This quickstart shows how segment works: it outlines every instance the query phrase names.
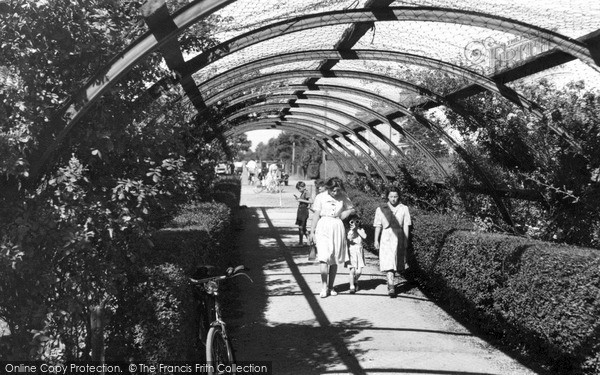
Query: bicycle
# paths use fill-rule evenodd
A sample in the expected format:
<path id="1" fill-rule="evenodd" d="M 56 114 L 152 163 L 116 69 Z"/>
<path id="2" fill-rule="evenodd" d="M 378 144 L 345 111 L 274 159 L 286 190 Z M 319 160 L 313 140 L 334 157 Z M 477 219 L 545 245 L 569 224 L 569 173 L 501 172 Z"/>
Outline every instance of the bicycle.
<path id="1" fill-rule="evenodd" d="M 202 266 L 198 268 L 197 274 L 203 278 L 198 279 L 190 278 L 191 283 L 195 286 L 198 293 L 199 306 L 198 310 L 199 318 L 199 329 L 198 336 L 201 342 L 205 345 L 206 361 L 209 375 L 232 373 L 228 371 L 232 369 L 230 365 L 234 364 L 234 351 L 226 329 L 226 324 L 222 318 L 222 312 L 219 297 L 219 286 L 222 281 L 242 275 L 253 281 L 245 271 L 248 270 L 242 265 L 234 267 L 229 267 L 223 275 L 204 277 L 214 272 L 214 266 Z"/>

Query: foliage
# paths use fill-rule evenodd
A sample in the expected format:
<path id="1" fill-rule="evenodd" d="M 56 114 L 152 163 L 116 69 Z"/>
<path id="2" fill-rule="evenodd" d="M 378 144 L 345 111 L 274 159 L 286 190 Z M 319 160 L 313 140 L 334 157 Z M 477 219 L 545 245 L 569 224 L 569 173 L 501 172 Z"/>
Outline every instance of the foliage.
<path id="1" fill-rule="evenodd" d="M 587 90 L 582 83 L 571 83 L 561 90 L 545 80 L 534 86 L 521 85 L 518 89 L 542 106 L 546 113 L 541 119 L 489 93 L 484 94 L 465 100 L 464 105 L 482 123 L 486 124 L 486 128 L 477 128 L 454 115 L 447 113 L 449 118 L 457 129 L 471 142 L 470 150 L 499 187 L 511 188 L 539 191 L 539 201 L 508 201 L 513 216 L 521 231 L 538 239 L 564 241 L 569 243 L 599 247 L 600 214 L 597 209 L 600 204 L 600 157 L 597 150 L 600 145 L 600 97 L 598 92 Z M 466 206 L 469 211 L 483 219 L 488 217 L 498 224 L 497 216 L 486 198 L 472 199 L 470 195 Z M 457 161 L 458 185 L 465 183 L 473 178 L 472 171 L 461 162 Z M 550 129 L 563 128 L 581 148 L 576 148 L 564 137 L 558 135 Z"/>
<path id="2" fill-rule="evenodd" d="M 205 202 L 185 205 L 166 227 L 155 233 L 152 239 L 153 246 L 145 248 L 140 254 L 135 272 L 130 273 L 118 291 L 118 303 L 112 305 L 107 333 L 107 343 L 106 356 L 114 360 L 125 360 L 131 358 L 143 361 L 158 362 L 167 358 L 174 360 L 188 360 L 199 357 L 201 349 L 195 333 L 197 331 L 194 320 L 196 306 L 188 278 L 200 264 L 211 264 L 221 266 L 231 247 L 230 243 L 232 226 L 231 209 L 222 204 Z"/>
<path id="3" fill-rule="evenodd" d="M 223 149 L 222 129 L 217 127 L 220 112 L 210 107 L 202 116 L 189 119 L 189 104 L 166 105 L 173 94 L 167 91 L 155 99 L 145 87 L 170 73 L 159 66 L 160 55 L 152 54 L 128 72 L 80 121 L 50 160 L 55 167 L 46 170 L 40 181 L 28 181 L 29 168 L 60 129 L 60 119 L 53 117 L 61 105 L 97 70 L 146 29 L 138 12 L 141 2 L 114 0 L 73 0 L 41 1 L 11 0 L 0 9 L 2 20 L 0 66 L 8 77 L 0 82 L 0 122 L 1 190 L 0 198 L 0 319 L 7 321 L 11 334 L 11 352 L 1 356 L 16 359 L 86 359 L 90 357 L 90 311 L 98 305 L 113 310 L 119 307 L 120 288 L 129 280 L 143 274 L 140 261 L 151 244 L 150 235 L 169 221 L 181 206 L 190 200 L 208 198 L 210 183 L 214 175 L 211 160 L 219 160 Z M 187 52 L 215 43 L 208 34 L 193 38 L 184 37 L 180 41 Z M 168 2 L 175 7 L 186 2 Z M 55 351 L 48 350 L 54 343 Z"/>
<path id="4" fill-rule="evenodd" d="M 413 247 L 419 270 L 427 276 L 426 289 L 435 295 L 448 308 L 470 324 L 475 324 L 487 334 L 509 346 L 546 363 L 553 373 L 596 373 L 598 368 L 583 370 L 589 362 L 598 359 L 596 350 L 600 344 L 597 332 L 600 328 L 596 317 L 600 310 L 600 304 L 594 296 L 600 291 L 600 254 L 595 250 L 565 246 L 504 235 L 451 230 L 436 234 L 419 227 L 424 223 L 429 228 L 438 228 L 439 219 L 432 226 L 428 216 L 418 216 L 414 225 Z"/>

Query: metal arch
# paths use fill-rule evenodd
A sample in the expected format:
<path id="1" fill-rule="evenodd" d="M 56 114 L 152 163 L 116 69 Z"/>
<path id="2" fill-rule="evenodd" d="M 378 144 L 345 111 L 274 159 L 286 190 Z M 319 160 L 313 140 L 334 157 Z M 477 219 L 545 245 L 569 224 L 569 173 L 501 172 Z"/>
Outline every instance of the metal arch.
<path id="1" fill-rule="evenodd" d="M 284 121 L 272 120 L 260 120 L 258 121 L 250 122 L 236 126 L 238 129 L 246 131 L 246 127 L 250 127 L 252 128 L 266 125 L 270 128 L 277 128 L 277 127 L 288 130 L 299 131 L 298 127 L 307 128 L 322 135 L 324 143 L 328 145 L 331 150 L 333 150 L 339 154 L 341 159 L 349 166 L 351 171 L 358 177 L 355 167 L 350 163 L 349 163 L 341 152 L 327 142 L 327 139 L 334 142 L 336 145 L 350 155 L 350 156 L 362 170 L 367 177 L 371 177 L 354 153 L 353 153 L 342 144 L 338 142 L 330 135 L 320 130 L 316 129 L 312 126 L 301 122 L 288 120 Z M 306 130 L 305 135 L 309 137 L 314 137 L 314 133 Z"/>
<path id="2" fill-rule="evenodd" d="M 362 123 L 365 129 L 370 129 L 365 123 L 341 111 L 335 109 L 307 103 L 293 105 L 283 104 L 266 104 L 258 106 L 247 107 L 231 116 L 224 121 L 230 121 L 236 118 L 243 116 L 248 112 L 253 112 L 273 110 L 292 110 L 292 116 L 296 109 L 301 109 L 306 108 L 310 109 L 325 110 L 347 118 L 358 123 Z M 331 123 L 353 134 L 369 149 L 376 153 L 388 166 L 391 172 L 396 175 L 398 171 L 380 151 L 377 147 L 352 128 L 328 117 L 317 114 L 302 112 L 298 112 L 298 115 L 310 117 L 323 121 L 323 126 L 325 126 L 325 122 Z M 386 175 L 377 162 L 358 144 L 338 130 L 332 129 L 342 138 L 348 141 L 369 159 L 382 178 L 386 179 Z"/>
<path id="3" fill-rule="evenodd" d="M 196 0 L 175 13 L 172 19 L 177 28 L 164 36 L 160 44 L 150 32 L 144 34 L 116 56 L 96 74 L 75 94 L 68 99 L 55 114 L 52 123 L 41 137 L 43 142 L 49 142 L 48 148 L 37 151 L 35 160 L 31 160 L 30 180 L 36 181 L 40 177 L 41 171 L 45 166 L 53 152 L 57 149 L 71 129 L 105 91 L 111 87 L 140 60 L 204 17 L 235 1 L 233 0 Z M 425 21 L 437 22 L 444 20 L 451 22 L 493 28 L 505 31 L 507 23 L 513 29 L 508 31 L 542 38 L 557 45 L 566 52 L 581 59 L 587 63 L 594 62 L 593 68 L 597 70 L 598 61 L 594 61 L 590 52 L 585 44 L 551 31 L 511 19 L 475 12 L 438 8 L 391 7 L 382 9 L 354 10 L 345 10 L 341 12 L 330 12 L 296 18 L 267 26 L 243 35 L 235 39 L 239 41 L 244 38 L 258 42 L 262 40 L 256 36 L 259 31 L 267 31 L 267 36 L 301 30 L 313 27 L 306 20 L 319 18 L 321 24 L 346 18 L 345 23 L 365 21 L 390 20 L 418 20 L 417 15 Z M 221 50 L 231 51 L 231 40 L 211 51 Z M 360 20 L 357 16 L 361 12 L 370 14 L 369 19 Z M 331 21 L 324 22 L 325 14 L 332 17 Z M 275 28 L 276 24 L 282 29 L 278 34 Z M 402 15 L 402 12 L 409 12 L 413 15 Z M 191 63 L 187 68 L 197 69 Z M 52 135 L 55 131 L 59 133 L 52 139 Z M 394 11 L 400 11 L 401 19 Z M 347 13 L 349 17 L 338 17 Z M 389 17 L 393 12 L 395 17 Z"/>
<path id="4" fill-rule="evenodd" d="M 228 117 L 223 121 L 231 121 L 249 113 L 268 110 L 278 110 L 293 109 L 297 108 L 301 109 L 306 108 L 327 111 L 355 122 L 365 130 L 374 135 L 378 136 L 365 122 L 355 117 L 337 109 L 310 103 L 283 103 L 269 104 L 264 104 L 246 107 Z M 348 132 L 353 134 L 371 150 L 377 154 L 388 166 L 393 174 L 397 174 L 397 170 L 381 152 L 378 148 L 374 146 L 371 142 L 363 137 L 358 130 L 353 129 L 349 126 L 342 124 L 327 117 L 319 115 L 319 117 L 325 121 L 332 122 Z"/>
<path id="5" fill-rule="evenodd" d="M 539 117 L 543 115 L 539 108 L 539 106 L 512 89 L 500 83 L 495 82 L 484 76 L 453 64 L 439 60 L 403 52 L 371 50 L 358 50 L 340 51 L 331 49 L 312 50 L 293 52 L 267 57 L 243 64 L 219 74 L 199 84 L 205 92 L 217 86 L 223 82 L 231 82 L 233 77 L 238 77 L 246 73 L 256 71 L 265 68 L 288 63 L 320 59 L 389 61 L 399 64 L 412 64 L 438 70 L 465 77 L 478 84 L 488 90 L 497 93 L 518 106 L 526 108 Z M 379 75 L 367 72 L 354 72 L 366 74 L 373 78 Z M 320 71 L 325 79 L 331 71 Z M 211 97 L 207 95 L 206 102 Z M 400 84 L 405 82 L 398 80 Z"/>
<path id="6" fill-rule="evenodd" d="M 347 93 L 360 96 L 365 96 L 376 101 L 381 101 L 395 108 L 397 107 L 397 104 L 389 99 L 374 93 L 356 88 L 329 84 L 311 84 L 310 86 L 301 84 L 297 85 L 295 84 L 284 87 L 283 89 L 295 89 L 304 91 L 308 89 L 317 90 L 338 91 L 343 93 Z M 431 151 L 422 145 L 418 141 L 409 131 L 403 128 L 397 123 L 388 117 L 383 116 L 385 120 L 384 123 L 387 123 L 406 138 L 425 155 L 442 175 L 448 177 L 448 173 Z M 261 95 L 260 93 L 252 93 L 237 99 Z M 402 156 L 402 152 L 394 144 L 394 146 Z M 334 98 L 339 99 L 341 98 L 329 97 L 328 101 Z M 382 116 L 376 112 L 372 111 L 379 116 Z"/>
<path id="7" fill-rule="evenodd" d="M 539 118 L 543 118 L 543 113 L 539 110 L 539 106 L 506 86 L 495 82 L 482 75 L 478 74 L 442 61 L 406 53 L 390 51 L 364 50 L 339 51 L 335 50 L 308 50 L 267 57 L 244 64 L 215 76 L 203 82 L 200 86 L 205 85 L 204 89 L 209 90 L 224 82 L 231 82 L 234 77 L 238 77 L 248 72 L 257 71 L 264 68 L 287 63 L 318 59 L 363 60 L 392 61 L 396 63 L 414 63 L 418 60 L 423 66 L 432 67 L 436 64 L 443 70 L 447 69 L 451 72 L 467 74 L 476 82 L 490 91 L 498 93 L 516 105 L 526 108 Z M 330 78 L 337 77 L 361 79 L 367 79 L 386 84 L 395 85 L 402 87 L 439 101 L 467 119 L 472 119 L 456 104 L 431 91 L 405 81 L 368 72 L 343 71 L 325 71 L 296 70 L 288 72 L 306 71 L 315 78 Z M 581 150 L 581 147 L 567 131 L 558 126 L 547 124 L 548 127 L 558 135 L 564 137 L 576 150 Z M 285 76 L 285 72 L 272 73 L 273 80 L 278 79 L 280 73 Z M 450 107 L 447 103 L 453 104 Z M 211 97 L 207 97 L 208 102 Z"/>
<path id="8" fill-rule="evenodd" d="M 393 128 L 393 129 L 401 134 L 406 138 L 428 158 L 440 173 L 443 176 L 448 176 L 448 173 L 433 154 L 427 148 L 420 144 L 413 135 L 389 118 L 386 120 Z M 310 88 L 315 89 L 320 90 L 322 87 L 329 90 L 339 91 L 356 95 L 362 95 L 367 96 L 373 99 L 385 102 L 394 107 L 398 107 L 396 103 L 386 98 L 373 93 L 355 88 L 326 84 L 311 84 Z M 309 88 L 307 85 L 289 85 L 288 88 L 294 87 L 304 91 Z M 255 78 L 258 82 L 257 84 L 263 83 L 269 81 L 268 77 L 261 80 L 259 78 Z M 214 99 L 208 104 L 214 104 L 218 101 Z M 183 97 L 179 97 L 176 101 L 184 99 Z M 261 95 L 258 93 L 254 93 L 253 95 Z M 399 153 L 402 154 L 401 150 Z"/>
<path id="9" fill-rule="evenodd" d="M 304 126 L 308 127 L 315 131 L 318 131 L 315 127 L 319 128 L 323 125 L 311 119 L 295 118 L 288 119 L 279 119 L 276 121 L 278 124 L 282 124 L 286 123 L 291 125 Z M 329 140 L 330 140 L 336 145 L 353 158 L 357 164 L 361 169 L 365 175 L 371 178 L 371 174 L 367 171 L 360 159 L 345 145 L 340 142 L 334 137 L 323 132 Z M 376 163 L 370 161 L 369 160 L 375 167 Z M 387 179 L 383 173 L 382 178 Z M 360 151 L 364 154 L 364 150 Z M 326 128 L 330 131 L 332 129 Z"/>
<path id="10" fill-rule="evenodd" d="M 288 93 L 290 91 L 286 89 L 284 92 L 277 94 L 273 94 L 273 90 L 269 95 L 262 95 L 261 101 L 267 102 L 271 99 L 287 99 L 293 101 L 307 99 L 312 100 L 332 102 L 350 107 L 356 110 L 365 112 L 376 118 L 383 124 L 387 123 L 389 124 L 387 118 L 379 113 L 370 108 L 347 99 L 337 97 L 328 95 L 317 95 L 313 93 L 321 91 L 315 91 L 305 90 L 300 92 Z M 373 126 L 366 124 L 367 126 L 377 137 L 383 141 L 398 154 L 402 157 L 405 157 L 404 152 L 397 147 L 392 141 Z M 235 100 L 228 103 L 229 107 L 243 102 L 249 99 L 257 98 L 257 93 L 255 93 L 244 96 L 242 100 Z"/>
<path id="11" fill-rule="evenodd" d="M 307 131 L 302 130 L 292 126 L 285 126 L 286 131 L 298 134 L 314 140 L 321 149 L 329 155 L 343 173 L 347 173 L 346 170 L 358 177 L 359 177 L 355 169 L 343 156 L 339 151 L 328 144 L 326 140 L 322 140 L 326 147 L 319 140 L 315 139 L 314 135 Z M 239 126 L 226 132 L 225 135 L 230 134 L 232 135 L 248 131 L 261 129 L 266 123 L 255 124 L 251 123 L 246 123 L 245 125 Z M 340 159 L 348 168 L 346 169 L 341 165 L 339 161 L 332 153 L 333 152 L 339 154 Z M 269 125 L 268 128 L 270 129 L 276 125 Z M 281 124 L 280 127 L 284 127 Z"/>
<path id="12" fill-rule="evenodd" d="M 422 116 L 417 114 L 410 110 L 386 98 L 380 98 L 378 100 L 383 100 L 387 103 L 395 107 L 401 112 L 418 122 L 421 125 L 438 133 L 463 159 L 474 171 L 479 177 L 482 182 L 490 191 L 491 195 L 495 202 L 504 219 L 509 225 L 514 226 L 512 219 L 508 210 L 504 204 L 501 197 L 495 193 L 495 188 L 492 181 L 475 160 L 471 156 L 457 141 L 438 126 L 432 123 Z M 254 85 L 257 81 L 263 79 L 270 81 L 274 75 L 282 75 L 289 78 L 289 72 L 275 73 L 252 79 L 247 82 L 225 91 L 233 91 L 233 89 L 242 89 L 237 87 L 238 86 Z M 304 71 L 298 71 L 298 76 L 302 78 L 306 76 Z M 390 121 L 391 125 L 397 124 Z M 415 139 L 415 144 L 419 144 Z"/>
<path id="13" fill-rule="evenodd" d="M 280 121 L 287 121 L 288 117 L 298 122 L 308 122 L 319 127 L 323 126 L 325 128 L 332 131 L 338 135 L 339 138 L 331 137 L 332 141 L 344 148 L 346 152 L 351 153 L 348 149 L 339 142 L 338 138 L 343 139 L 349 143 L 359 151 L 369 162 L 385 182 L 390 183 L 385 172 L 373 158 L 366 152 L 362 146 L 338 130 L 330 128 L 323 123 L 328 122 L 340 127 L 352 131 L 350 128 L 337 121 L 321 115 L 303 112 L 299 112 L 296 114 L 292 113 L 290 117 L 285 114 L 284 118 L 280 118 Z M 370 142 L 363 138 L 368 148 L 375 149 L 375 148 Z M 391 171 L 394 171 L 393 166 Z M 308 119 L 302 117 L 308 117 Z"/>
<path id="14" fill-rule="evenodd" d="M 481 168 L 474 166 L 476 164 L 464 149 L 450 136 L 442 129 L 434 125 L 422 116 L 418 118 L 414 112 L 407 108 L 384 97 L 372 94 L 362 90 L 361 94 L 367 96 L 374 97 L 390 105 L 427 128 L 435 130 L 438 134 L 448 141 L 451 146 L 456 149 L 466 162 L 473 166 L 474 170 L 482 172 Z M 292 72 L 284 72 L 268 74 L 254 78 L 230 88 L 224 91 L 215 97 L 211 97 L 211 102 L 213 102 L 228 96 L 237 91 L 265 82 L 273 81 L 273 77 L 280 77 L 285 78 L 296 77 L 303 78 L 307 76 L 307 71 L 294 71 Z M 414 137 L 409 136 L 407 132 L 394 122 L 390 120 L 390 124 L 397 127 L 393 128 L 400 132 L 418 147 L 421 145 Z M 488 180 L 488 187 L 492 187 L 491 183 L 488 178 L 481 175 L 481 180 Z M 360 91 L 358 88 L 353 91 Z"/>
<path id="15" fill-rule="evenodd" d="M 407 21 L 444 22 L 482 27 L 528 37 L 543 39 L 555 45 L 560 49 L 580 59 L 598 71 L 598 66 L 600 62 L 595 60 L 587 45 L 581 42 L 544 28 L 511 19 L 478 12 L 436 7 L 388 7 L 380 9 L 348 9 L 340 11 L 331 11 L 297 17 L 267 25 L 238 36 L 222 43 L 190 59 L 183 74 L 191 74 L 222 57 L 251 45 L 283 35 L 309 29 L 332 25 L 361 22 L 392 21 Z"/>

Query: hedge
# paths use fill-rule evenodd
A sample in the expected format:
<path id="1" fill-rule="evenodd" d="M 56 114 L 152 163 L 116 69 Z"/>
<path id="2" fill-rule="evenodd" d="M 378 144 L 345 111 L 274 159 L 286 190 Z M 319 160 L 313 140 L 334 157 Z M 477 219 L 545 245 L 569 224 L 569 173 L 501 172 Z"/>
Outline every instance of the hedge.
<path id="1" fill-rule="evenodd" d="M 448 215 L 430 214 L 411 209 L 413 224 L 408 260 L 411 272 L 408 276 L 419 282 L 424 291 L 436 298 L 441 306 L 472 327 L 476 327 L 502 346 L 536 363 L 543 370 L 559 374 L 600 374 L 600 250 L 537 241 L 515 236 L 471 231 L 473 224 L 467 219 Z M 382 200 L 369 197 L 359 198 L 357 192 L 352 192 L 353 200 L 359 211 L 365 213 L 364 221 L 372 220 L 371 214 Z"/>
<path id="2" fill-rule="evenodd" d="M 185 207 L 172 221 L 167 227 L 157 232 L 151 240 L 153 246 L 149 246 L 141 254 L 139 272 L 130 274 L 130 279 L 125 282 L 119 298 L 120 303 L 116 310 L 112 312 L 111 322 L 107 328 L 108 335 L 106 357 L 112 360 L 127 360 L 132 359 L 151 362 L 157 362 L 163 360 L 198 360 L 203 354 L 197 338 L 196 304 L 193 296 L 194 292 L 187 279 L 199 264 L 211 264 L 225 269 L 233 248 L 232 243 L 232 209 L 223 203 L 205 202 Z M 237 197 L 239 203 L 239 183 Z"/>

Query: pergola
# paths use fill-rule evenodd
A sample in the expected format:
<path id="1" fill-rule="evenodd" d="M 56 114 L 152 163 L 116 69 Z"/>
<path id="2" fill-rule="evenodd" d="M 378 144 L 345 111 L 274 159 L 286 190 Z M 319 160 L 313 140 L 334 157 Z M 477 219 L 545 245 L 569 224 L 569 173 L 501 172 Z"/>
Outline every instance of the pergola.
<path id="1" fill-rule="evenodd" d="M 60 109 L 52 126 L 47 129 L 46 139 L 50 139 L 31 162 L 31 179 L 36 180 L 51 165 L 53 155 L 87 111 L 137 63 L 158 49 L 171 72 L 153 85 L 174 85 L 180 89 L 175 102 L 186 101 L 199 117 L 212 106 L 219 105 L 226 115 L 222 122 L 231 125 L 228 136 L 259 129 L 282 129 L 314 139 L 341 169 L 350 174 L 372 176 L 355 154 L 361 155 L 385 182 L 398 171 L 380 150 L 382 143 L 401 158 L 404 153 L 382 128 L 395 130 L 403 142 L 411 144 L 426 156 L 442 176 L 448 173 L 432 151 L 425 148 L 404 124 L 411 123 L 436 134 L 473 169 L 483 190 L 493 198 L 505 220 L 511 224 L 511 218 L 502 201 L 502 193 L 461 143 L 460 138 L 428 119 L 425 112 L 440 106 L 450 109 L 469 123 L 481 128 L 487 126 L 472 117 L 457 101 L 487 90 L 541 118 L 545 110 L 514 88 L 511 83 L 525 79 L 536 80 L 551 68 L 560 67 L 575 77 L 600 80 L 600 5 L 585 0 L 566 2 L 543 2 L 543 9 L 534 2 L 506 1 L 502 2 L 441 0 L 404 1 L 372 0 L 279 1 L 275 0 L 197 0 L 180 9 L 170 11 L 163 0 L 148 0 L 141 10 L 149 30 L 118 55 Z M 224 20 L 213 33 L 219 44 L 192 56 L 184 56 L 177 38 L 195 23 L 215 15 Z M 420 82 L 401 79 L 395 73 L 409 68 L 415 71 L 435 70 L 460 78 L 465 84 L 449 91 L 425 86 Z M 552 126 L 551 131 L 564 138 L 575 150 L 579 147 L 578 140 L 561 128 Z"/>

